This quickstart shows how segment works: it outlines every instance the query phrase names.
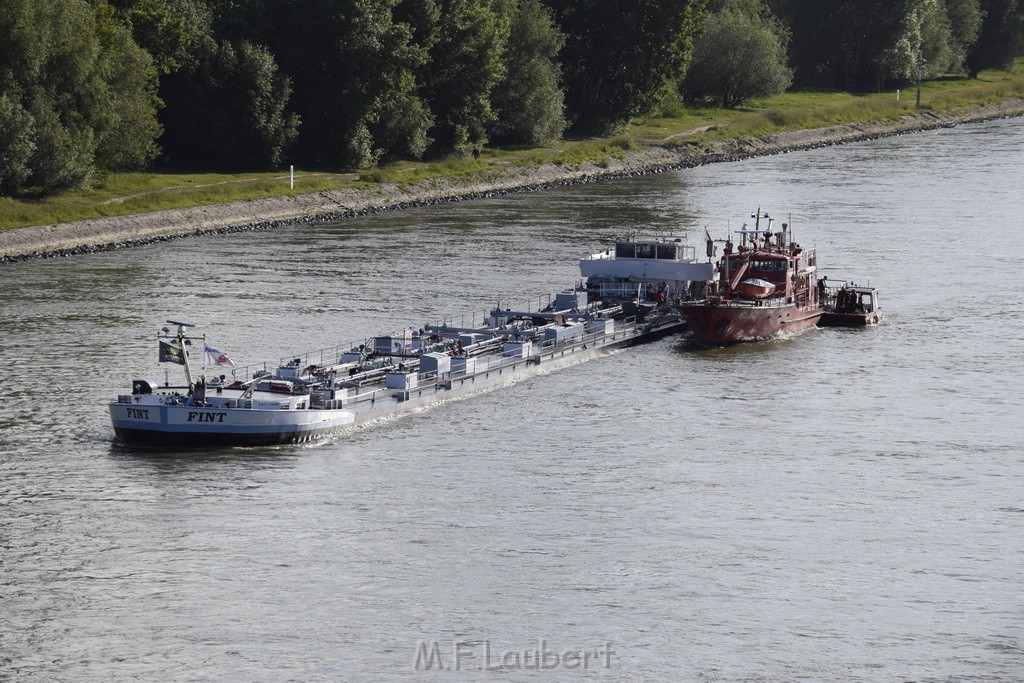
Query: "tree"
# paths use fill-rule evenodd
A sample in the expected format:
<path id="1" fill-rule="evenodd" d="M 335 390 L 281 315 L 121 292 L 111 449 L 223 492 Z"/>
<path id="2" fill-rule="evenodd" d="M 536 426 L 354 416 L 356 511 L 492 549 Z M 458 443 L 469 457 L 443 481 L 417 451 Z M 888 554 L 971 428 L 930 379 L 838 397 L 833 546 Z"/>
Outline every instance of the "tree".
<path id="1" fill-rule="evenodd" d="M 547 4 L 554 10 L 556 21 L 566 36 L 566 44 L 561 53 L 568 116 L 573 130 L 583 134 L 607 134 L 635 116 L 650 110 L 658 103 L 665 83 L 678 81 L 684 75 L 692 38 L 695 34 L 704 5 L 704 0 L 548 0 Z"/>
<path id="2" fill-rule="evenodd" d="M 951 40 L 957 72 L 966 69 L 968 52 L 978 39 L 980 34 L 984 15 L 980 0 L 945 0 L 945 6 L 950 28 Z"/>
<path id="3" fill-rule="evenodd" d="M 101 3 L 97 10 L 97 29 L 101 48 L 97 65 L 105 85 L 101 93 L 103 101 L 96 123 L 96 162 L 102 168 L 121 171 L 136 170 L 146 167 L 160 153 L 156 141 L 163 131 L 156 114 L 162 103 L 157 96 L 157 74 L 149 53 L 135 43 L 129 30 L 115 18 L 109 6 Z"/>
<path id="4" fill-rule="evenodd" d="M 496 119 L 491 104 L 492 91 L 504 75 L 503 54 L 508 38 L 509 25 L 506 16 L 493 8 L 490 0 L 441 0 L 437 3 L 440 14 L 432 35 L 425 36 L 430 42 L 429 59 L 418 72 L 424 98 L 434 118 L 434 124 L 430 131 L 433 141 L 433 153 L 440 154 L 454 150 L 465 151 L 486 142 L 488 126 Z"/>
<path id="5" fill-rule="evenodd" d="M 419 52 L 405 63 L 392 62 L 392 72 L 388 75 L 391 86 L 380 91 L 368 113 L 367 128 L 373 140 L 372 159 L 401 156 L 415 158 L 421 158 L 431 143 L 431 139 L 428 134 L 434 119 L 423 100 L 418 96 L 418 87 L 411 66 L 420 59 Z M 410 52 L 416 51 L 409 47 Z"/>
<path id="6" fill-rule="evenodd" d="M 430 115 L 420 98 L 414 73 L 426 60 L 426 50 L 412 41 L 413 27 L 395 20 L 393 11 L 399 0 L 291 0 L 274 7 L 275 36 L 271 46 L 294 81 L 294 104 L 304 123 L 299 145 L 304 155 L 338 165 L 368 166 L 388 152 L 401 152 L 418 157 L 426 147 Z"/>
<path id="7" fill-rule="evenodd" d="M 790 61 L 795 70 L 795 81 L 801 86 L 824 86 L 856 91 L 880 90 L 886 82 L 907 82 L 917 77 L 919 49 L 923 51 L 925 75 L 934 76 L 963 72 L 968 54 L 989 41 L 979 37 L 985 2 L 1018 3 L 1024 0 L 765 0 L 775 13 L 786 23 L 792 34 Z M 1020 35 L 1018 31 L 1011 30 L 1009 34 Z"/>
<path id="8" fill-rule="evenodd" d="M 367 126 L 373 141 L 372 159 L 401 156 L 419 158 L 424 154 L 432 141 L 428 133 L 434 123 L 434 118 L 421 94 L 416 73 L 428 60 L 428 47 L 416 44 L 414 25 L 400 19 L 393 11 L 389 18 L 390 28 L 386 35 L 387 42 L 375 47 L 386 52 L 389 58 L 381 61 L 377 70 L 380 80 L 376 82 L 376 92 L 368 110 Z M 431 28 L 436 25 L 437 9 L 432 0 L 427 0 L 419 9 L 417 19 L 428 22 Z"/>
<path id="9" fill-rule="evenodd" d="M 887 80 L 902 83 L 912 82 L 916 77 L 920 66 L 922 75 L 930 77 L 946 73 L 952 58 L 949 41 L 949 29 L 944 7 L 936 0 L 910 0 L 904 7 L 906 14 L 900 21 L 900 25 L 891 35 L 891 44 L 875 46 L 881 49 L 871 62 L 876 68 L 874 89 L 880 91 Z M 924 62 L 919 65 L 922 57 Z"/>
<path id="10" fill-rule="evenodd" d="M 33 121 L 33 153 L 29 161 L 31 173 L 21 191 L 31 188 L 42 195 L 52 194 L 66 190 L 86 186 L 92 180 L 95 169 L 95 137 L 90 127 L 66 121 L 54 100 L 43 95 L 30 98 L 28 111 Z"/>
<path id="11" fill-rule="evenodd" d="M 270 52 L 264 47 L 244 41 L 237 45 L 204 37 L 195 47 L 194 64 L 168 77 L 164 87 L 167 98 L 165 146 L 171 157 L 220 165 L 275 166 L 298 133 L 298 117 L 286 109 L 291 90 L 288 78 L 281 74 Z"/>
<path id="12" fill-rule="evenodd" d="M 84 2 L 36 3 L 26 0 L 12 0 L 6 11 L 5 35 L 0 35 L 0 44 L 9 44 L 11 54 L 5 56 L 4 92 L 15 93 L 21 108 L 30 116 L 32 152 L 27 162 L 29 174 L 17 191 L 33 186 L 36 190 L 45 193 L 82 185 L 88 181 L 94 170 L 95 137 L 92 128 L 97 112 L 93 105 L 103 87 L 95 68 L 98 49 L 92 8 Z"/>
<path id="13" fill-rule="evenodd" d="M 148 54 L 136 45 L 126 27 L 115 19 L 111 7 L 101 0 L 94 5 L 85 0 L 67 0 L 57 3 L 41 3 L 28 0 L 7 0 L 0 22 L 0 83 L 5 102 L 0 111 L 3 152 L 3 192 L 8 193 L 31 191 L 46 194 L 87 184 L 98 166 L 102 168 L 141 168 L 150 162 L 156 152 L 155 137 L 160 133 L 156 118 L 156 75 Z"/>
<path id="14" fill-rule="evenodd" d="M 981 10 L 984 15 L 978 38 L 968 50 L 966 61 L 968 73 L 975 78 L 982 70 L 990 68 L 1008 69 L 1015 59 L 1024 55 L 1024 0 L 981 0 Z"/>
<path id="15" fill-rule="evenodd" d="M 31 174 L 30 162 L 35 148 L 32 135 L 33 119 L 18 102 L 13 100 L 6 95 L 0 95 L 0 195 L 10 195 L 19 192 Z"/>
<path id="16" fill-rule="evenodd" d="M 952 74 L 963 74 L 966 46 L 975 40 L 980 26 L 980 13 L 977 0 L 914 0 L 907 5 L 907 14 L 900 31 L 894 35 L 894 43 L 882 50 L 880 62 L 882 80 L 888 79 L 900 82 L 912 81 L 917 76 L 919 56 L 923 57 L 922 75 L 931 78 Z"/>
<path id="17" fill-rule="evenodd" d="M 512 142 L 535 143 L 558 138 L 565 128 L 564 97 L 559 85 L 560 75 L 556 56 L 566 39 L 554 24 L 551 14 L 536 0 L 520 0 L 513 11 L 507 48 L 505 54 L 506 74 L 494 89 L 492 100 L 497 119 L 492 125 L 491 134 L 496 138 Z"/>
<path id="18" fill-rule="evenodd" d="M 786 65 L 786 48 L 788 37 L 783 29 L 775 23 L 732 10 L 725 10 L 708 17 L 704 33 L 695 38 L 692 62 L 684 82 L 684 92 L 688 98 L 717 100 L 722 106 L 732 108 L 751 98 L 771 96 L 784 91 L 792 81 L 792 72 Z"/>
<path id="19" fill-rule="evenodd" d="M 919 42 L 908 34 L 908 29 L 918 30 L 913 14 L 919 0 L 773 0 L 770 5 L 792 32 L 790 63 L 795 69 L 795 80 L 799 85 L 832 87 L 854 91 L 879 90 L 886 79 L 902 79 L 915 68 Z"/>
<path id="20" fill-rule="evenodd" d="M 160 75 L 171 73 L 181 66 L 190 44 L 190 37 L 186 30 L 184 21 L 165 0 L 111 0 L 111 4 L 117 9 L 118 17 L 131 31 L 135 42 L 149 53 L 157 70 Z"/>

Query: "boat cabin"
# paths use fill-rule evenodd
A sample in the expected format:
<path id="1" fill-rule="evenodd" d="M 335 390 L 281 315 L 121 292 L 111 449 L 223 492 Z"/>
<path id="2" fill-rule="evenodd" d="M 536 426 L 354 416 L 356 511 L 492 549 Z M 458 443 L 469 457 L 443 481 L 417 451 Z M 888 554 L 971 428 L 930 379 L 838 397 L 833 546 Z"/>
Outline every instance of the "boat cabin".
<path id="1" fill-rule="evenodd" d="M 670 242 L 637 242 L 628 241 L 624 242 L 617 242 L 615 246 L 615 259 L 649 259 L 677 261 L 686 258 L 690 260 L 695 259 L 696 247 Z"/>
<path id="2" fill-rule="evenodd" d="M 721 261 L 723 292 L 728 296 L 735 295 L 758 303 L 770 298 L 805 306 L 815 307 L 819 305 L 817 292 L 813 286 L 816 267 L 816 255 L 814 250 L 806 250 L 793 242 L 788 242 L 787 224 L 783 224 L 782 232 L 770 232 L 771 221 L 769 218 L 769 229 L 763 232 L 758 229 L 736 231 L 743 236 L 740 246 L 734 252 L 732 241 L 727 241 L 724 255 Z"/>
<path id="3" fill-rule="evenodd" d="M 733 254 L 729 256 L 726 263 L 730 277 L 747 264 L 744 276 L 762 279 L 777 284 L 784 283 L 791 268 L 791 260 L 783 254 L 763 253 L 757 253 L 750 257 L 746 254 Z"/>
<path id="4" fill-rule="evenodd" d="M 685 238 L 676 236 L 652 237 L 639 237 L 631 236 L 616 242 L 613 248 L 592 255 L 580 261 L 581 274 L 587 281 L 587 290 L 592 300 L 609 301 L 629 301 L 646 299 L 660 301 L 689 297 L 692 283 L 706 283 L 714 277 L 714 266 L 710 263 L 698 263 L 696 246 L 685 244 Z"/>

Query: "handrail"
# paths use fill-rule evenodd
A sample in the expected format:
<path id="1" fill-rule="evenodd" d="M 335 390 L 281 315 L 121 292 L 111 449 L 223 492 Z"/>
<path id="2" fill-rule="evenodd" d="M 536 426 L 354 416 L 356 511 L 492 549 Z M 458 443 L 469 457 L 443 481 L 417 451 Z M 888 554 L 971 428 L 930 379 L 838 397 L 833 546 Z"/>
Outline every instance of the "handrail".
<path id="1" fill-rule="evenodd" d="M 358 348 L 362 344 L 366 348 L 370 348 L 371 339 L 382 337 L 401 338 L 401 334 L 384 334 L 347 343 L 342 343 L 320 349 L 280 357 L 273 369 L 270 361 L 257 362 L 230 369 L 232 380 L 250 380 L 255 372 L 272 372 L 278 367 L 292 366 L 301 371 L 313 365 L 323 367 L 339 364 L 341 355 Z M 552 304 L 556 296 L 549 294 L 541 295 L 536 299 L 526 299 L 527 310 L 536 305 L 538 311 Z M 444 332 L 443 327 L 448 327 L 450 322 L 446 319 L 439 323 L 428 323 L 424 328 L 430 327 L 433 331 Z M 512 310 L 510 305 L 503 308 L 499 301 L 496 307 L 483 313 L 481 321 L 486 321 L 489 315 L 495 311 Z M 297 357 L 300 361 L 296 367 L 293 362 Z M 476 321 L 475 312 L 471 320 Z M 481 332 L 488 328 L 480 327 Z M 454 328 L 454 319 L 451 324 Z"/>
<path id="2" fill-rule="evenodd" d="M 362 386 L 352 387 L 357 394 L 337 397 L 338 407 L 356 409 L 374 404 L 379 400 L 402 400 L 414 393 L 435 392 L 450 387 L 453 381 L 463 381 L 487 376 L 512 368 L 537 362 L 538 356 L 554 356 L 559 352 L 574 352 L 600 341 L 612 342 L 634 335 L 639 328 L 634 316 L 621 320 L 617 320 L 615 329 L 609 336 L 602 332 L 593 332 L 561 341 L 551 340 L 534 342 L 532 352 L 526 356 L 519 355 L 517 351 L 500 351 L 496 349 L 494 353 L 471 357 L 472 359 L 488 361 L 485 367 L 457 375 L 451 372 L 415 372 L 416 384 L 409 384 L 405 389 L 390 388 L 380 383 L 387 372 L 396 371 L 397 367 L 376 368 L 374 372 L 379 375 L 372 386 L 361 392 Z"/>

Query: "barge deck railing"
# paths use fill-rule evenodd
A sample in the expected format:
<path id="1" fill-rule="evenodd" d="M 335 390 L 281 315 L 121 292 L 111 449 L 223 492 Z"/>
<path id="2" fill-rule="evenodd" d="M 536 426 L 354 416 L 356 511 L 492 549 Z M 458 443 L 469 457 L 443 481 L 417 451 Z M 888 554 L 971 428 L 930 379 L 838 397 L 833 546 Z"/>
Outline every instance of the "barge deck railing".
<path id="1" fill-rule="evenodd" d="M 263 374 L 272 373 L 279 367 L 293 366 L 300 370 L 313 366 L 326 367 L 340 364 L 341 355 L 360 348 L 370 349 L 373 337 L 347 343 L 336 344 L 325 348 L 281 357 L 275 365 L 269 361 L 251 363 L 243 366 L 230 368 L 231 381 L 247 381 L 254 378 L 257 373 Z M 471 327 L 466 328 L 454 326 L 454 318 L 446 318 L 439 322 L 429 323 L 421 328 L 439 332 L 464 330 L 470 332 L 480 332 L 483 328 L 475 327 L 477 318 L 475 312 L 471 318 Z M 526 301 L 526 311 L 532 311 L 535 304 L 538 312 L 554 303 L 555 298 L 552 294 L 538 296 L 535 303 L 532 298 Z M 402 338 L 404 331 L 400 334 L 376 335 L 380 337 Z M 489 316 L 491 311 L 485 311 L 480 319 L 481 325 Z M 499 301 L 496 309 L 511 310 L 507 306 L 503 308 Z M 299 363 L 295 364 L 297 358 Z"/>

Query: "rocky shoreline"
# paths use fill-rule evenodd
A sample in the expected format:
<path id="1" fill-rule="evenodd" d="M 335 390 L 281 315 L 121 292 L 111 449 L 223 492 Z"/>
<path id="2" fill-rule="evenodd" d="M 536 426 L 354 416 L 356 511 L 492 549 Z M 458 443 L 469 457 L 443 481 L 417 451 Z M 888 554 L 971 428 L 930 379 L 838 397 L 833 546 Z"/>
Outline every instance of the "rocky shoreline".
<path id="1" fill-rule="evenodd" d="M 605 168 L 592 164 L 571 167 L 552 165 L 529 169 L 511 168 L 496 178 L 437 178 L 404 189 L 390 183 L 367 189 L 349 189 L 294 196 L 78 221 L 49 226 L 27 227 L 0 232 L 0 263 L 67 256 L 124 248 L 198 235 L 270 230 L 289 224 L 334 221 L 368 214 L 606 180 L 656 173 L 706 164 L 822 147 L 990 120 L 1024 115 L 1024 101 L 1016 97 L 994 105 L 968 107 L 950 115 L 927 111 L 889 124 L 849 124 L 759 136 L 693 143 L 648 145 L 627 152 L 622 159 L 611 159 Z"/>

